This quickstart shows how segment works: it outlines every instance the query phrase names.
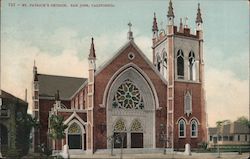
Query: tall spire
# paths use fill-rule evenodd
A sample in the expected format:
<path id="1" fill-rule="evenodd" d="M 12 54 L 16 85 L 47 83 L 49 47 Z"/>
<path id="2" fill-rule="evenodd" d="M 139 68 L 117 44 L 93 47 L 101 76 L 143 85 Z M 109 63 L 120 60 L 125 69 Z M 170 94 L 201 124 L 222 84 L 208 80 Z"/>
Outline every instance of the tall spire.
<path id="1" fill-rule="evenodd" d="M 128 40 L 133 40 L 134 39 L 133 36 L 133 32 L 131 30 L 132 25 L 130 21 L 128 24 L 129 28 L 128 36 Z"/>
<path id="2" fill-rule="evenodd" d="M 34 59 L 33 72 L 33 76 L 34 80 L 33 78 L 34 81 L 38 81 L 37 71 L 37 67 L 36 66 L 35 60 Z"/>
<path id="3" fill-rule="evenodd" d="M 92 41 L 91 44 L 90 51 L 88 59 L 91 60 L 92 59 L 96 59 L 96 57 L 94 45 L 94 39 L 92 36 L 92 40 L 91 38 Z"/>
<path id="4" fill-rule="evenodd" d="M 153 32 L 157 32 L 158 30 L 157 22 L 156 15 L 154 12 L 153 24 L 152 29 Z"/>
<path id="5" fill-rule="evenodd" d="M 203 23 L 200 10 L 200 3 L 198 3 L 197 15 L 196 19 L 196 23 Z"/>
<path id="6" fill-rule="evenodd" d="M 172 18 L 176 17 L 174 15 L 172 3 L 172 0 L 170 0 L 169 3 L 168 12 L 167 17 L 169 18 L 170 17 L 174 17 Z"/>

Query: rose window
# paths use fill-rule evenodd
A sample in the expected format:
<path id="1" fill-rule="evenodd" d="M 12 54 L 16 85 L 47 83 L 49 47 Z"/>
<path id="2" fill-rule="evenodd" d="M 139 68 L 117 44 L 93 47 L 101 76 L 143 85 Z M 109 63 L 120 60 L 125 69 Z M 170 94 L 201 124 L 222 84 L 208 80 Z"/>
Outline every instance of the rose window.
<path id="1" fill-rule="evenodd" d="M 117 108 L 132 109 L 142 109 L 144 108 L 144 104 L 143 99 L 141 96 L 139 89 L 133 84 L 131 80 L 125 80 L 119 87 L 113 99 L 113 100 L 112 104 L 113 108 Z"/>

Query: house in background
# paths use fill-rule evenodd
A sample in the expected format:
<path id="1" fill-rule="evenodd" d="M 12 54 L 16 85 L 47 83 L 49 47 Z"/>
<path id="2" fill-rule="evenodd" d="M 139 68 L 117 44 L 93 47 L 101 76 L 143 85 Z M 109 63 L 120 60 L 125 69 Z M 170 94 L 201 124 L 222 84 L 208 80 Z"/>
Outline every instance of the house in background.
<path id="1" fill-rule="evenodd" d="M 23 100 L 18 98 L 11 94 L 2 90 L 1 91 L 1 96 L 0 94 L 1 101 L 0 106 L 1 104 L 0 111 L 0 143 L 1 149 L 0 149 L 3 156 L 4 156 L 8 153 L 16 153 L 20 150 L 21 151 L 20 147 L 24 146 L 20 144 L 19 143 L 19 139 L 21 138 L 17 122 L 18 122 L 18 118 L 22 118 L 22 116 L 26 116 L 27 114 L 28 103 L 27 102 Z"/>
<path id="2" fill-rule="evenodd" d="M 222 146 L 220 147 L 226 147 L 224 148 L 231 146 L 231 147 L 235 146 L 239 147 L 240 146 L 248 146 L 249 149 L 250 147 L 249 145 L 250 141 L 250 131 L 247 125 L 245 125 L 239 122 L 235 121 L 235 122 L 222 126 L 220 130 L 219 131 L 217 127 L 209 128 L 208 130 L 209 142 L 208 140 L 209 146 L 209 148 L 212 148 L 217 146 L 218 144 Z"/>

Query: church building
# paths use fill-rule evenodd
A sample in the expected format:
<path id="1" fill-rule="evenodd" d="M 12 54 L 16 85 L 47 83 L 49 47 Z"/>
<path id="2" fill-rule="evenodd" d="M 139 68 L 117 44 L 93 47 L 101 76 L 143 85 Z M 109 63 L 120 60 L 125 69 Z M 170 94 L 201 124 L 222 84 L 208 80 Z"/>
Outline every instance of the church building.
<path id="1" fill-rule="evenodd" d="M 41 144 L 49 145 L 54 149 L 63 149 L 64 144 L 69 146 L 69 153 L 79 151 L 79 152 L 94 153 L 100 150 L 114 149 L 122 147 L 129 150 L 166 148 L 171 149 L 184 149 L 186 143 L 190 144 L 192 148 L 197 148 L 199 143 L 207 141 L 207 126 L 204 83 L 203 27 L 202 26 L 203 22 L 199 4 L 197 10 L 195 31 L 192 34 L 187 24 L 180 21 L 179 28 L 175 24 L 175 16 L 172 1 L 170 0 L 167 15 L 167 25 L 165 29 L 158 29 L 157 18 L 155 13 L 153 17 L 152 36 L 152 61 L 147 58 L 134 41 L 131 22 L 129 24 L 128 38 L 123 47 L 115 53 L 115 55 L 99 68 L 96 68 L 96 57 L 103 52 L 95 50 L 95 43 L 99 43 L 92 38 L 88 59 L 88 77 L 84 78 L 80 78 L 40 74 L 36 66 L 33 67 L 33 115 L 39 119 L 40 123 L 40 127 L 34 131 L 34 148 Z M 64 124 L 68 126 L 65 130 L 65 138 L 58 142 L 51 140 L 48 135 L 50 131 L 49 126 L 49 117 L 54 114 L 64 116 Z"/>

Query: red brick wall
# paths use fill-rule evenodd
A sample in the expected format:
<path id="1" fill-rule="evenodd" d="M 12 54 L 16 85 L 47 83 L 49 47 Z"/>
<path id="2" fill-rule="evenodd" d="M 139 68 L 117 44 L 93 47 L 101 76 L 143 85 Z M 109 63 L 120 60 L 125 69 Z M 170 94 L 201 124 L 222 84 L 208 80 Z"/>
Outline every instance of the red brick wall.
<path id="1" fill-rule="evenodd" d="M 204 136 L 206 132 L 204 132 L 204 127 L 206 127 L 206 125 L 202 120 L 202 116 L 206 116 L 204 109 L 202 109 L 203 103 L 202 104 L 203 101 L 201 95 L 201 91 L 202 91 L 200 83 L 196 83 L 178 82 L 176 80 L 175 84 L 174 103 L 175 101 L 174 110 L 174 115 L 175 113 L 174 120 L 174 132 L 176 132 L 174 136 L 174 147 L 177 148 L 185 148 L 185 144 L 188 143 L 191 145 L 191 148 L 196 148 L 198 143 L 205 141 Z M 192 113 L 188 118 L 188 116 L 184 114 L 184 96 L 186 91 L 188 91 L 192 92 Z M 188 122 L 188 125 L 186 125 L 186 138 L 179 138 L 178 126 L 177 121 L 182 115 Z M 198 125 L 198 137 L 196 138 L 192 138 L 191 140 L 190 127 L 191 125 L 189 124 L 190 120 L 192 117 L 196 117 L 202 125 Z"/>
<path id="2" fill-rule="evenodd" d="M 48 138 L 47 139 L 48 124 L 49 112 L 53 106 L 53 105 L 55 102 L 55 100 L 40 99 L 39 102 L 39 112 L 40 128 L 39 126 L 40 132 L 40 144 L 45 143 L 43 144 L 47 144 Z M 70 108 L 70 101 L 62 101 L 63 104 L 68 108 Z"/>
<path id="3" fill-rule="evenodd" d="M 147 75 L 150 79 L 156 89 L 159 100 L 159 106 L 163 108 L 162 109 L 156 111 L 156 143 L 157 147 L 162 147 L 159 141 L 160 126 L 161 122 L 166 124 L 166 115 L 167 115 L 166 111 L 167 99 L 166 101 L 167 93 L 167 87 L 158 76 L 145 61 L 132 45 L 131 45 L 127 48 L 107 66 L 95 77 L 95 97 L 94 106 L 95 104 L 94 111 L 94 145 L 95 145 L 94 149 L 103 149 L 107 147 L 106 128 L 105 129 L 103 133 L 101 133 L 101 124 L 105 124 L 106 126 L 106 108 L 101 108 L 98 104 L 102 104 L 104 93 L 104 91 L 109 81 L 116 71 L 128 63 L 132 62 L 134 63 L 142 69 Z M 128 59 L 128 53 L 132 51 L 135 55 L 135 57 L 132 61 Z"/>

